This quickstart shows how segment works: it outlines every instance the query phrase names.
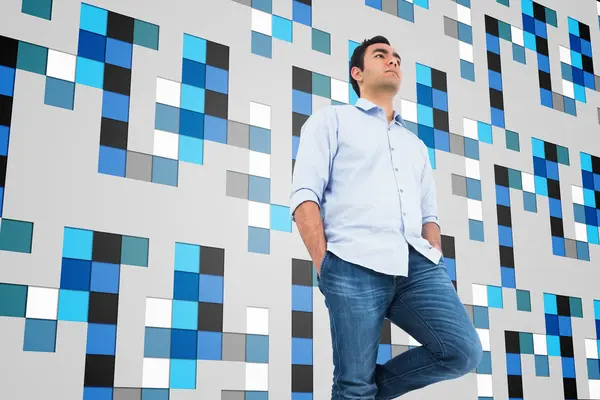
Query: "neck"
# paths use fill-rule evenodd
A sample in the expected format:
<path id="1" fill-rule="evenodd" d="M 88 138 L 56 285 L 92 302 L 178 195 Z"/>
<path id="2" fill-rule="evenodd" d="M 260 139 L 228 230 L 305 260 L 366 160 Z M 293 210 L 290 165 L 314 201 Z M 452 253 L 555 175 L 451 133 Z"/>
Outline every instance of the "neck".
<path id="1" fill-rule="evenodd" d="M 385 112 L 388 123 L 390 123 L 394 117 L 394 108 L 393 103 L 394 95 L 389 93 L 381 93 L 375 94 L 367 92 L 361 93 L 361 97 L 366 99 L 372 102 L 382 108 Z"/>

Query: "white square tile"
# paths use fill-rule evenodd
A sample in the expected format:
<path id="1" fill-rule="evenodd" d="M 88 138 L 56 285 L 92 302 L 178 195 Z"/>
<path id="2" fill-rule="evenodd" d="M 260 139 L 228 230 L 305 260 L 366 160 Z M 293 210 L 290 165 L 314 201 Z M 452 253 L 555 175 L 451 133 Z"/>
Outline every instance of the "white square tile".
<path id="1" fill-rule="evenodd" d="M 170 374 L 170 359 L 144 358 L 143 363 L 143 367 L 142 388 L 169 388 Z"/>
<path id="2" fill-rule="evenodd" d="M 331 78 L 331 99 L 340 102 L 347 104 L 349 103 L 349 84 L 346 82 Z"/>
<path id="3" fill-rule="evenodd" d="M 457 3 L 457 20 L 462 23 L 471 26 L 471 11 L 469 8 L 464 6 Z"/>
<path id="4" fill-rule="evenodd" d="M 154 135 L 154 155 L 158 156 L 178 160 L 179 139 L 179 135 L 174 133 L 159 130 L 155 130 Z"/>
<path id="5" fill-rule="evenodd" d="M 149 327 L 166 328 L 172 328 L 172 300 L 168 299 L 150 298 L 149 296 L 146 300 L 145 321 L 145 326 Z"/>
<path id="6" fill-rule="evenodd" d="M 76 56 L 58 51 L 50 49 L 48 50 L 47 67 L 47 76 L 71 82 L 75 82 L 76 62 Z"/>
<path id="7" fill-rule="evenodd" d="M 569 98 L 574 99 L 574 84 L 564 79 L 562 79 L 562 88 L 563 94 L 564 96 Z"/>
<path id="8" fill-rule="evenodd" d="M 463 118 L 463 132 L 464 136 L 475 140 L 478 140 L 478 124 L 475 120 L 467 118 Z"/>
<path id="9" fill-rule="evenodd" d="M 523 191 L 531 193 L 535 193 L 535 179 L 533 174 L 525 173 L 527 172 L 522 172 L 522 185 Z"/>
<path id="10" fill-rule="evenodd" d="M 263 203 L 252 201 L 248 201 L 248 224 L 249 226 L 267 229 L 270 229 L 270 204 Z"/>
<path id="11" fill-rule="evenodd" d="M 480 180 L 480 164 L 479 160 L 477 160 L 469 158 L 465 158 L 466 174 L 467 177 L 473 179 Z"/>
<path id="12" fill-rule="evenodd" d="M 561 45 L 559 45 L 559 49 L 560 61 L 568 64 L 571 65 L 571 54 L 570 50 L 566 47 Z"/>
<path id="13" fill-rule="evenodd" d="M 575 222 L 575 236 L 576 240 L 586 242 L 588 241 L 587 226 L 586 224 Z"/>
<path id="14" fill-rule="evenodd" d="M 513 43 L 518 45 L 520 46 L 524 46 L 524 37 L 523 30 L 517 27 L 513 26 L 511 26 L 511 38 Z"/>
<path id="15" fill-rule="evenodd" d="M 269 36 L 272 36 L 272 23 L 273 15 L 254 8 L 252 8 L 252 13 L 251 17 L 252 21 L 251 26 L 253 31 Z"/>
<path id="16" fill-rule="evenodd" d="M 474 58 L 473 53 L 473 46 L 467 43 L 460 41 L 459 42 L 459 51 L 460 59 L 473 63 Z"/>
<path id="17" fill-rule="evenodd" d="M 268 370 L 269 364 L 265 363 L 246 363 L 246 391 L 268 391 L 269 387 L 268 380 L 269 371 Z"/>
<path id="18" fill-rule="evenodd" d="M 589 387 L 590 397 L 588 398 L 595 400 L 600 400 L 600 380 L 595 380 L 589 379 Z"/>
<path id="19" fill-rule="evenodd" d="M 483 351 L 491 351 L 490 334 L 490 333 L 489 329 L 481 329 L 477 328 L 476 330 L 479 336 L 482 346 Z"/>
<path id="20" fill-rule="evenodd" d="M 477 374 L 477 379 L 478 397 L 494 397 L 493 388 L 492 375 L 484 374 Z"/>
<path id="21" fill-rule="evenodd" d="M 402 99 L 401 102 L 401 114 L 403 119 L 407 121 L 416 123 L 418 120 L 417 103 L 408 100 Z"/>
<path id="22" fill-rule="evenodd" d="M 250 125 L 267 129 L 271 129 L 271 106 L 258 103 L 252 102 L 250 104 Z"/>
<path id="23" fill-rule="evenodd" d="M 534 332 L 533 336 L 534 342 L 534 354 L 537 355 L 548 355 L 546 335 L 542 334 L 535 334 Z"/>
<path id="24" fill-rule="evenodd" d="M 270 158 L 271 158 L 270 154 L 263 153 L 251 150 L 249 153 L 249 174 L 252 175 L 266 178 L 270 178 L 271 167 Z"/>
<path id="25" fill-rule="evenodd" d="M 57 320 L 59 290 L 54 288 L 49 288 L 29 286 L 27 293 L 26 318 L 32 318 L 53 320 Z"/>
<path id="26" fill-rule="evenodd" d="M 181 103 L 181 83 L 166 79 L 158 77 L 156 87 L 156 102 L 159 103 L 175 107 L 180 107 Z"/>
<path id="27" fill-rule="evenodd" d="M 247 307 L 246 318 L 246 334 L 265 335 L 269 335 L 269 308 Z"/>
<path id="28" fill-rule="evenodd" d="M 478 200 L 471 199 L 467 199 L 468 213 L 468 218 L 470 219 L 479 221 L 483 221 L 483 217 L 482 202 Z"/>
<path id="29" fill-rule="evenodd" d="M 473 296 L 473 305 L 485 307 L 488 307 L 488 296 L 487 287 L 484 285 L 476 284 L 472 284 Z"/>
<path id="30" fill-rule="evenodd" d="M 571 186 L 572 190 L 572 194 L 573 202 L 574 204 L 583 205 L 585 204 L 584 199 L 584 195 L 583 188 L 578 186 L 573 185 Z"/>
<path id="31" fill-rule="evenodd" d="M 597 341 L 596 339 L 592 339 L 586 338 L 585 341 L 586 358 L 589 359 L 598 359 L 600 356 L 598 352 L 598 346 Z"/>

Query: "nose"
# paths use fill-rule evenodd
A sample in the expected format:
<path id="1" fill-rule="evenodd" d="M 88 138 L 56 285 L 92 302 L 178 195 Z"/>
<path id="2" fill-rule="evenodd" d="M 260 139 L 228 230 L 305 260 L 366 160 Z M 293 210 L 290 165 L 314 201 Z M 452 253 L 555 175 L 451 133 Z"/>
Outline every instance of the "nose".
<path id="1" fill-rule="evenodd" d="M 398 62 L 395 57 L 391 57 L 389 63 L 391 65 L 397 66 L 398 64 Z"/>

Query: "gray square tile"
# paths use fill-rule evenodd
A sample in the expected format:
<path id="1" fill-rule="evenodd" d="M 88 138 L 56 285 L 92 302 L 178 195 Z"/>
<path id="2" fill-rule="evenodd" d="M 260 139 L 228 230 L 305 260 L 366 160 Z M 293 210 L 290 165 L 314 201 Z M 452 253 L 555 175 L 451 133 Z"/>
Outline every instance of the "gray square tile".
<path id="1" fill-rule="evenodd" d="M 292 259 L 292 284 L 295 285 L 308 286 L 312 286 L 312 276 L 313 264 L 311 260 Z"/>
<path id="2" fill-rule="evenodd" d="M 248 199 L 249 187 L 249 175 L 232 171 L 227 171 L 226 178 L 226 196 L 231 197 L 243 199 Z"/>
<path id="3" fill-rule="evenodd" d="M 397 0 L 383 0 L 382 3 L 382 11 L 383 11 L 390 14 L 394 16 L 398 16 L 398 4 Z"/>
<path id="4" fill-rule="evenodd" d="M 555 92 L 552 92 L 552 94 L 553 108 L 559 111 L 565 112 L 564 111 L 564 99 L 563 95 L 560 94 Z"/>
<path id="5" fill-rule="evenodd" d="M 464 136 L 459 135 L 450 133 L 450 151 L 451 153 L 463 156 L 465 155 L 464 152 L 465 145 L 464 144 Z"/>
<path id="6" fill-rule="evenodd" d="M 571 258 L 577 259 L 577 249 L 576 242 L 575 240 L 566 238 L 565 243 L 566 257 Z"/>
<path id="7" fill-rule="evenodd" d="M 455 174 L 452 174 L 451 177 L 452 193 L 455 195 L 463 197 L 467 197 L 467 182 L 466 177 Z"/>
<path id="8" fill-rule="evenodd" d="M 228 125 L 227 144 L 234 146 L 248 149 L 250 144 L 250 130 L 248 125 L 238 122 L 229 120 Z"/>
<path id="9" fill-rule="evenodd" d="M 142 394 L 141 389 L 135 388 L 114 388 L 113 395 L 113 400 L 141 400 Z"/>
<path id="10" fill-rule="evenodd" d="M 223 333 L 223 347 L 222 351 L 223 357 L 223 361 L 245 361 L 246 339 L 246 335 L 242 334 L 230 333 Z"/>
<path id="11" fill-rule="evenodd" d="M 245 398 L 245 393 L 242 391 L 236 391 L 222 390 L 221 395 L 221 400 L 244 400 Z"/>
<path id="12" fill-rule="evenodd" d="M 152 182 L 152 156 L 148 154 L 139 153 L 130 151 L 127 152 L 126 169 L 126 177 L 129 178 L 148 182 Z"/>
<path id="13" fill-rule="evenodd" d="M 453 38 L 458 39 L 458 21 L 455 20 L 448 17 L 444 16 L 444 34 Z"/>

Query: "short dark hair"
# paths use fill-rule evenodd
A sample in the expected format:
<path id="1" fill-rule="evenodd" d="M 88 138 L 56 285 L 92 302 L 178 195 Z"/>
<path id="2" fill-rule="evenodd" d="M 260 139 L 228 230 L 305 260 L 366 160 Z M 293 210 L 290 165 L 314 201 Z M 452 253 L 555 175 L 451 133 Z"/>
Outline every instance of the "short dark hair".
<path id="1" fill-rule="evenodd" d="M 368 47 L 374 44 L 382 43 L 390 45 L 389 40 L 383 36 L 379 35 L 368 39 L 366 39 L 354 50 L 350 60 L 349 73 L 352 86 L 357 95 L 360 97 L 360 89 L 358 84 L 356 80 L 352 78 L 351 72 L 353 67 L 357 67 L 362 70 L 364 67 L 364 58 L 366 51 Z"/>

